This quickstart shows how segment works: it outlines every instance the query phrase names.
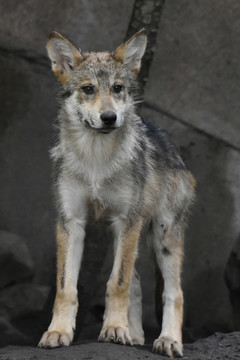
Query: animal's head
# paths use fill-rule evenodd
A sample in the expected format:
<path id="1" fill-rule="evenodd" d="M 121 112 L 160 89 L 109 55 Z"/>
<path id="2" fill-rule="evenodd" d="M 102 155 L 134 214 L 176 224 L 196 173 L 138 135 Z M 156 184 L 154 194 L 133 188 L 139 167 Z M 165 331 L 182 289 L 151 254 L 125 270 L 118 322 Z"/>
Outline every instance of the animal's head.
<path id="1" fill-rule="evenodd" d="M 108 133 L 115 129 L 120 127 L 124 122 L 124 116 L 132 104 L 132 93 L 136 77 L 140 69 L 141 61 L 143 55 L 145 51 L 147 40 L 144 29 L 137 33 L 126 42 L 121 45 L 112 53 L 103 52 L 95 53 L 82 53 L 78 50 L 66 39 L 57 32 L 52 32 L 49 37 L 47 48 L 49 57 L 52 63 L 52 70 L 62 85 L 66 99 L 65 106 L 69 116 L 69 120 L 75 125 L 79 124 L 79 120 L 87 127 L 99 132 Z"/>

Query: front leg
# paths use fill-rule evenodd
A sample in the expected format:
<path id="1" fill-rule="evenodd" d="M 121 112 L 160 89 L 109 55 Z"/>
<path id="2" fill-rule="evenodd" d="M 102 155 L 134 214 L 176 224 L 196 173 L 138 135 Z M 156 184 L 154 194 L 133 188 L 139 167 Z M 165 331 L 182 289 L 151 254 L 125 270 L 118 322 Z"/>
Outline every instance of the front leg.
<path id="1" fill-rule="evenodd" d="M 137 253 L 137 247 L 142 225 L 142 219 L 138 218 L 133 225 L 127 228 L 123 221 L 120 221 L 115 228 L 117 229 L 117 241 L 116 252 L 112 272 L 109 280 L 107 286 L 105 310 L 103 326 L 99 336 L 98 341 L 109 342 L 113 342 L 121 344 L 127 344 L 132 345 L 132 340 L 129 333 L 128 314 L 130 286 Z"/>
<path id="2" fill-rule="evenodd" d="M 72 219 L 65 224 L 65 226 L 59 222 L 57 228 L 57 291 L 54 306 L 52 320 L 48 329 L 43 335 L 38 345 L 39 347 L 46 348 L 52 348 L 62 346 L 69 346 L 73 339 L 74 332 L 75 328 L 76 316 L 78 308 L 77 287 L 77 281 L 83 252 L 84 228 L 84 223 L 76 219 Z"/>

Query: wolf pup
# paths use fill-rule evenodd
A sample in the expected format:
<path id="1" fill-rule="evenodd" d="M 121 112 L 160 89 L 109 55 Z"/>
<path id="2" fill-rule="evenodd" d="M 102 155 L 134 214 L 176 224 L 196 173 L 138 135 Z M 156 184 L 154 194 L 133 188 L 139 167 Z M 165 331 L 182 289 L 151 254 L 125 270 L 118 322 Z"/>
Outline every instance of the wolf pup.
<path id="1" fill-rule="evenodd" d="M 102 342 L 112 342 L 120 344 L 144 344 L 144 335 L 141 322 L 142 309 L 140 300 L 141 296 L 139 280 L 134 267 L 137 254 L 139 237 L 144 226 L 148 227 L 148 231 L 156 257 L 156 262 L 164 279 L 162 328 L 160 336 L 154 341 L 153 348 L 155 352 L 170 356 L 182 356 L 182 338 L 181 331 L 183 315 L 183 295 L 181 287 L 181 269 L 183 253 L 184 230 L 188 209 L 194 197 L 194 179 L 185 166 L 165 131 L 161 131 L 144 121 L 136 114 L 134 97 L 136 86 L 136 78 L 140 68 L 142 57 L 145 51 L 147 38 L 143 29 L 126 42 L 118 47 L 115 52 L 83 53 L 78 50 L 67 40 L 57 32 L 51 32 L 47 46 L 48 54 L 52 63 L 52 70 L 62 85 L 62 102 L 59 117 L 60 130 L 58 143 L 51 153 L 58 168 L 56 182 L 57 202 L 59 216 L 57 226 L 57 290 L 51 323 L 39 342 L 39 347 L 46 348 L 69 346 L 73 338 L 78 307 L 77 282 L 84 247 L 85 227 L 90 215 L 95 214 L 95 220 L 104 219 L 111 228 L 114 238 L 114 262 L 111 274 L 107 285 L 105 311 L 103 325 L 98 340 Z"/>

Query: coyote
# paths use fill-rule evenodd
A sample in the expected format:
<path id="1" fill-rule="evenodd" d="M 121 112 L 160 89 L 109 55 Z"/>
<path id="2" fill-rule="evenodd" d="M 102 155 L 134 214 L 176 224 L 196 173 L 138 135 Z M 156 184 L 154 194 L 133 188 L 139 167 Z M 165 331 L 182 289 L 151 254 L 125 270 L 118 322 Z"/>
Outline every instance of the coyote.
<path id="1" fill-rule="evenodd" d="M 69 346 L 73 339 L 78 307 L 77 282 L 83 253 L 86 222 L 94 217 L 95 221 L 101 218 L 112 230 L 114 241 L 114 263 L 107 287 L 103 325 L 98 340 L 102 342 L 112 342 L 125 345 L 144 344 L 144 334 L 141 321 L 142 309 L 136 294 L 141 294 L 139 279 L 135 267 L 139 238 L 144 226 L 147 230 L 156 258 L 156 263 L 164 278 L 162 331 L 160 335 L 154 342 L 152 351 L 170 356 L 182 356 L 182 342 L 183 294 L 181 287 L 181 269 L 183 254 L 184 230 L 189 207 L 194 198 L 195 180 L 184 164 L 167 133 L 142 120 L 136 113 L 136 89 L 137 77 L 146 46 L 147 39 L 144 28 L 112 52 L 82 53 L 57 32 L 52 32 L 49 37 L 47 48 L 53 71 L 62 85 L 62 99 L 59 117 L 59 139 L 52 151 L 52 156 L 57 168 L 56 191 L 58 213 L 57 232 L 57 290 L 51 323 L 39 342 L 39 347 L 46 348 Z"/>

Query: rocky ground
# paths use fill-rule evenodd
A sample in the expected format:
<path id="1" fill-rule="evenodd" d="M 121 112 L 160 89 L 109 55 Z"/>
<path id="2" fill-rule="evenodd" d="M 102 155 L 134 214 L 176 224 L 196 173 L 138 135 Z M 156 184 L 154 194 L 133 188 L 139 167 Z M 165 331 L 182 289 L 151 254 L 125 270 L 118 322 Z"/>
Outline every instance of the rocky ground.
<path id="1" fill-rule="evenodd" d="M 56 360 L 108 360 L 129 360 L 127 359 L 146 360 L 166 359 L 165 357 L 154 354 L 151 352 L 152 346 L 148 345 L 141 347 L 130 347 L 111 344 L 96 343 L 94 342 L 89 343 L 80 344 L 73 345 L 69 348 L 62 348 L 47 350 L 39 349 L 35 347 L 25 346 L 11 346 L 0 349 L 0 359 L 3 360 Z M 235 359 L 240 359 L 240 332 L 234 332 L 229 334 L 217 333 L 207 338 L 199 340 L 191 344 L 184 344 L 184 355 L 183 359 L 196 360 Z"/>

